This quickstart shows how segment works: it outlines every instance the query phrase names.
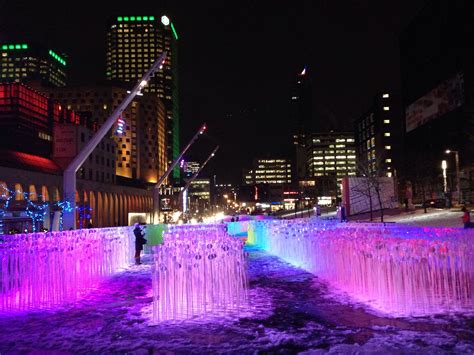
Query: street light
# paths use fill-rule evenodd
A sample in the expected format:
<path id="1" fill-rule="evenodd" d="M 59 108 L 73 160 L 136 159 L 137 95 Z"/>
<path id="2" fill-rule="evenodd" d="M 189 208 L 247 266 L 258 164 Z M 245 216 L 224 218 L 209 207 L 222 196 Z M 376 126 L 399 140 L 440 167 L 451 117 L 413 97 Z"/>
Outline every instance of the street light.
<path id="1" fill-rule="evenodd" d="M 447 176 L 446 172 L 447 168 L 447 162 L 446 160 L 442 160 L 442 164 L 441 165 L 443 173 L 443 180 L 444 192 L 446 195 L 447 191 Z"/>
<path id="2" fill-rule="evenodd" d="M 457 194 L 458 204 L 462 203 L 461 202 L 460 184 L 460 180 L 459 161 L 459 152 L 457 151 L 448 149 L 448 150 L 445 151 L 446 154 L 454 153 L 455 155 L 456 175 L 456 184 Z"/>

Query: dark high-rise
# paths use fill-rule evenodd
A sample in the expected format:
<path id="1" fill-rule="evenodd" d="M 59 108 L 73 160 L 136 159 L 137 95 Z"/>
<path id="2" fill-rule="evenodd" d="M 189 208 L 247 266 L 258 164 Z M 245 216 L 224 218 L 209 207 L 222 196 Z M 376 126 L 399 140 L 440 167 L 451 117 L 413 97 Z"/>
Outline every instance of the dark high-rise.
<path id="1" fill-rule="evenodd" d="M 106 77 L 109 80 L 136 83 L 165 50 L 168 54 L 162 69 L 157 71 L 143 91 L 159 96 L 163 102 L 166 110 L 167 160 L 169 165 L 179 154 L 179 116 L 178 93 L 178 54 L 177 47 L 178 35 L 174 25 L 167 16 L 158 17 L 146 15 L 142 16 L 116 16 L 108 23 L 107 36 Z M 179 167 L 172 173 L 175 178 L 179 178 Z"/>
<path id="2" fill-rule="evenodd" d="M 474 48 L 471 43 L 474 33 L 474 3 L 470 1 L 455 0 L 451 1 L 430 0 L 402 34 L 400 39 L 402 86 L 405 132 L 405 167 L 407 179 L 413 182 L 415 189 L 429 191 L 440 194 L 443 190 L 441 174 L 441 160 L 448 160 L 448 182 L 455 180 L 455 160 L 453 155 L 446 155 L 445 150 L 456 150 L 459 154 L 462 199 L 473 199 L 472 193 L 474 186 L 474 99 L 472 93 L 474 89 Z M 450 191 L 456 190 L 455 184 L 450 184 Z"/>
<path id="3" fill-rule="evenodd" d="M 35 83 L 46 86 L 59 87 L 66 85 L 67 77 L 66 73 L 67 63 L 65 54 L 57 54 L 57 51 L 32 43 L 6 43 L 0 45 L 0 81 L 5 82 L 12 82 Z"/>
<path id="4" fill-rule="evenodd" d="M 312 88 L 306 65 L 301 73 L 297 74 L 296 81 L 293 90 L 291 100 L 291 108 L 293 128 L 293 142 L 295 146 L 296 154 L 296 178 L 303 178 L 307 175 L 306 162 L 306 144 L 307 134 L 311 132 L 312 108 Z"/>

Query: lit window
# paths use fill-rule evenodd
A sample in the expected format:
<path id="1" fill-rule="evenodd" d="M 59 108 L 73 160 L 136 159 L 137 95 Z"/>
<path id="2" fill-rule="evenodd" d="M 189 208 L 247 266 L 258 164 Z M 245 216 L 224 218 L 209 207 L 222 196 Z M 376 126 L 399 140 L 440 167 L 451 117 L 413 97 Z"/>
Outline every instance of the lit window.
<path id="1" fill-rule="evenodd" d="M 392 177 L 392 172 L 387 172 L 387 177 Z"/>
<path id="2" fill-rule="evenodd" d="M 384 135 L 386 137 L 390 137 L 391 136 L 390 132 L 385 132 Z"/>
<path id="3" fill-rule="evenodd" d="M 388 159 L 385 159 L 386 164 L 387 163 L 391 163 L 392 160 L 390 158 L 386 158 Z"/>
<path id="4" fill-rule="evenodd" d="M 387 150 L 391 150 L 391 146 L 390 145 L 386 145 L 385 148 Z"/>
<path id="5" fill-rule="evenodd" d="M 383 98 L 389 98 L 389 94 L 388 93 L 384 93 L 386 94 L 383 94 Z"/>
<path id="6" fill-rule="evenodd" d="M 383 109 L 385 111 L 389 111 L 390 107 L 389 109 L 389 106 L 384 106 Z"/>
<path id="7" fill-rule="evenodd" d="M 390 124 L 390 120 L 388 119 L 384 119 L 383 122 L 385 124 Z"/>

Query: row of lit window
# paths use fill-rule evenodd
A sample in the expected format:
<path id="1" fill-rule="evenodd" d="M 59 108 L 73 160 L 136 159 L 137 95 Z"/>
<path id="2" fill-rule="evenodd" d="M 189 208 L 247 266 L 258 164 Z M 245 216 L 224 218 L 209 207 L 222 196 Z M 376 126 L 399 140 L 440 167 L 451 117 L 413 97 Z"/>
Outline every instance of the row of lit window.
<path id="1" fill-rule="evenodd" d="M 316 160 L 326 160 L 343 159 L 356 159 L 356 156 L 354 155 L 336 155 L 338 156 L 330 155 L 327 155 L 323 156 L 313 156 L 313 159 Z"/>
<path id="2" fill-rule="evenodd" d="M 353 160 L 345 161 L 347 160 L 340 160 L 336 161 L 316 161 L 309 164 L 316 165 L 338 165 L 351 164 L 355 164 L 355 161 Z"/>
<path id="3" fill-rule="evenodd" d="M 323 139 L 323 143 L 326 142 L 335 142 L 339 143 L 342 142 L 353 143 L 356 141 L 352 138 L 348 138 L 344 139 L 340 138 L 335 139 L 333 138 L 321 138 Z M 315 138 L 313 139 L 313 143 L 321 143 L 321 139 Z"/>

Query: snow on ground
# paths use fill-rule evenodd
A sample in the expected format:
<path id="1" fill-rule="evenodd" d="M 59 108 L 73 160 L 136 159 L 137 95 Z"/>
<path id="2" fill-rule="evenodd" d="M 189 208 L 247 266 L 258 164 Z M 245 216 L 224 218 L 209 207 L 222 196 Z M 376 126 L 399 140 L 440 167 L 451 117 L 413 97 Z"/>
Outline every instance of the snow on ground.
<path id="1" fill-rule="evenodd" d="M 315 276 L 292 266 L 262 251 L 249 249 L 249 267 L 251 302 L 251 309 L 240 317 L 231 317 L 218 321 L 194 320 L 150 326 L 151 274 L 149 261 L 140 266 L 133 266 L 111 278 L 74 305 L 53 311 L 32 312 L 27 314 L 0 317 L 0 353 L 48 353 L 52 351 L 62 353 L 129 353 L 134 354 L 157 353 L 263 353 L 268 352 L 318 354 L 323 353 L 384 353 L 388 354 L 411 353 L 474 353 L 474 317 L 462 315 L 415 318 L 391 318 L 367 310 L 362 304 L 348 302 Z"/>
<path id="2" fill-rule="evenodd" d="M 459 209 L 442 209 L 428 208 L 425 214 L 423 209 L 418 209 L 406 212 L 403 210 L 398 209 L 386 210 L 384 216 L 384 222 L 391 222 L 415 226 L 447 227 L 460 228 L 464 227 L 461 218 L 463 214 Z M 369 222 L 370 218 L 368 214 L 351 216 L 348 218 L 352 222 Z M 380 216 L 378 212 L 374 213 L 373 222 L 380 222 Z M 322 217 L 331 219 L 336 218 L 336 213 L 324 215 Z"/>

